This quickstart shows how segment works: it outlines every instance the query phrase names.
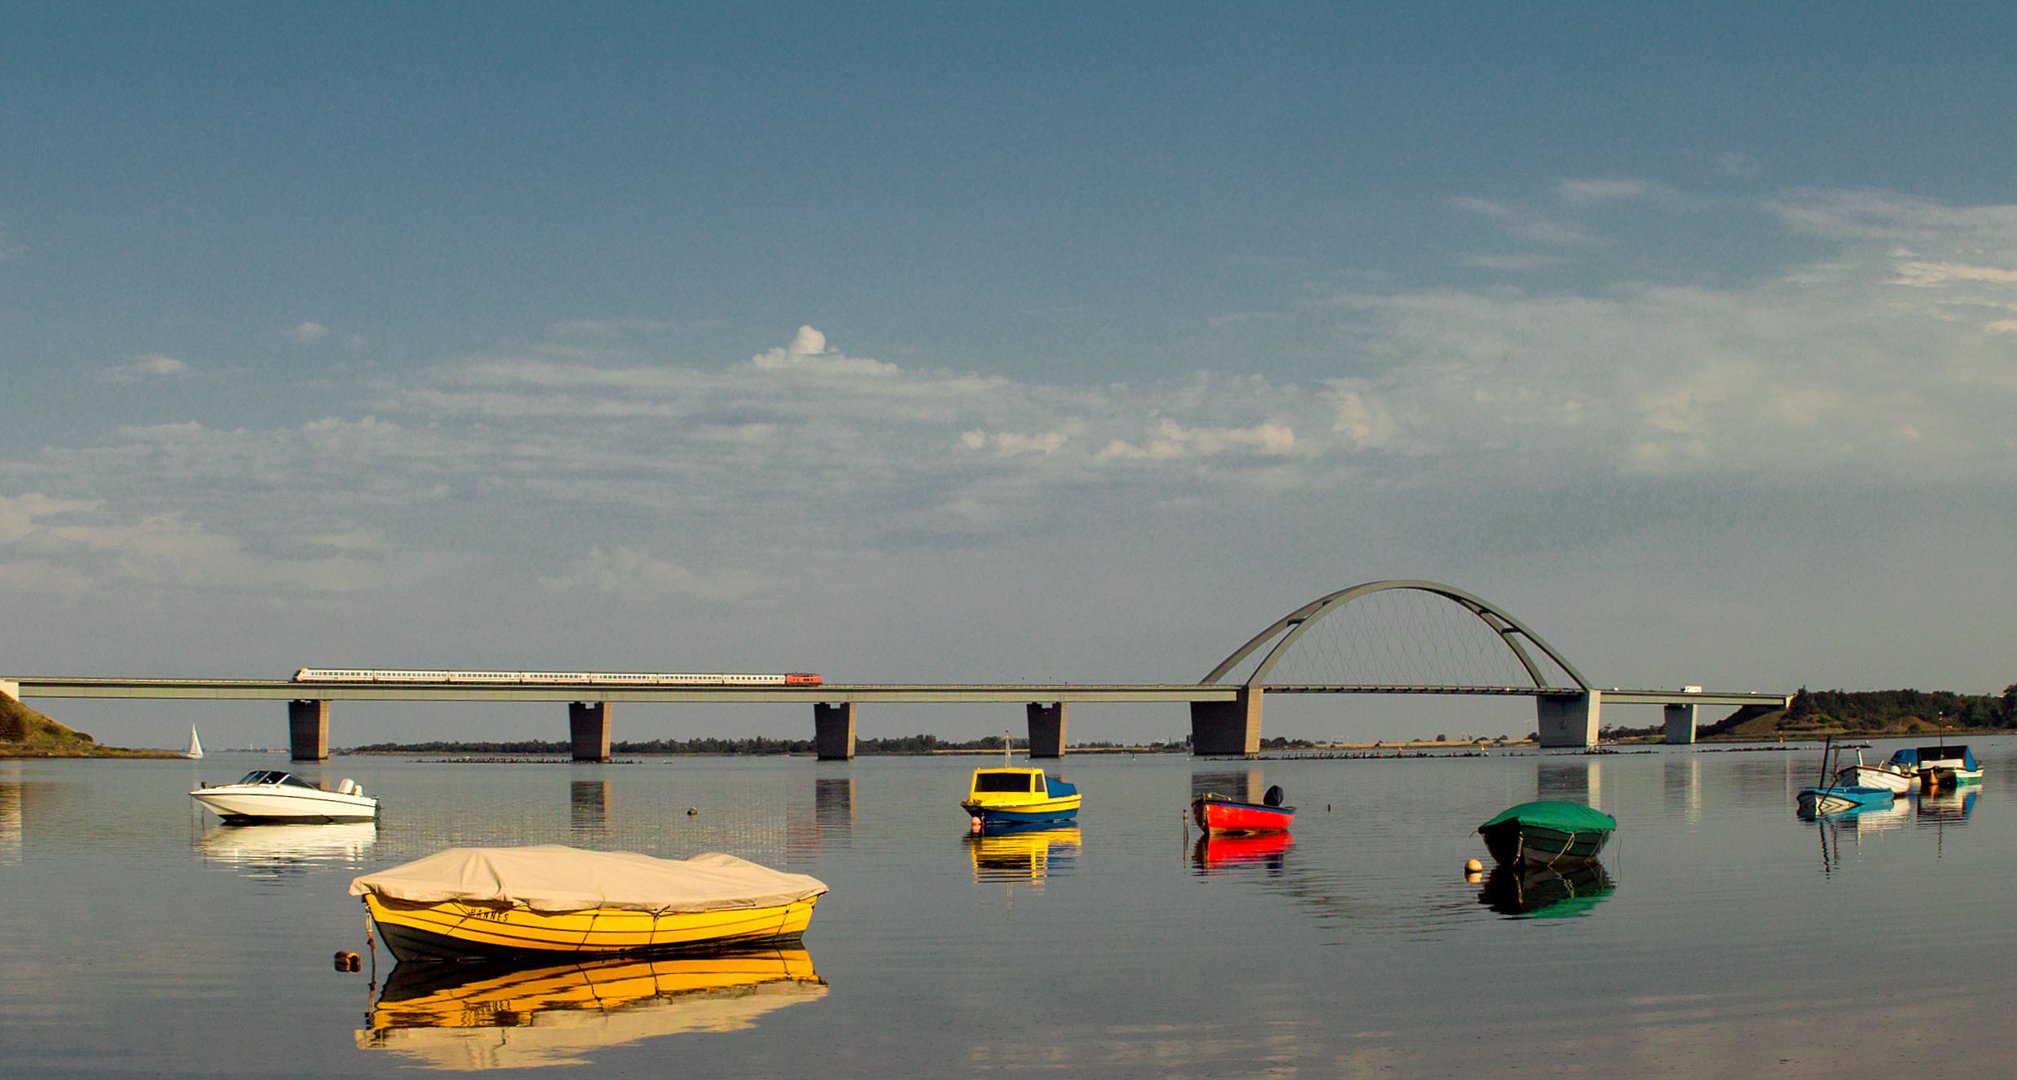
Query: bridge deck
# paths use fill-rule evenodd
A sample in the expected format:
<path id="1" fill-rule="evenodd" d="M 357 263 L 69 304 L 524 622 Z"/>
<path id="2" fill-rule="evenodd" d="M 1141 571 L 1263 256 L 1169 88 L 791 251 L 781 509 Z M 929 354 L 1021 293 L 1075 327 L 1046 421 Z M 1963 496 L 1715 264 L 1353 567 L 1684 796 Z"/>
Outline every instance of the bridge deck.
<path id="1" fill-rule="evenodd" d="M 24 676 L 13 679 L 22 697 L 229 700 L 306 700 L 744 703 L 1177 702 L 1234 701 L 1243 687 L 1236 684 L 917 683 L 829 683 L 813 686 L 607 686 L 572 684 L 364 683 L 324 683 L 271 679 L 62 677 Z M 1556 697 L 1580 695 L 1575 687 L 1324 684 L 1265 685 L 1266 694 L 1388 694 Z M 1606 704 L 1688 704 L 1735 707 L 1787 703 L 1787 695 L 1750 692 L 1600 689 Z"/>

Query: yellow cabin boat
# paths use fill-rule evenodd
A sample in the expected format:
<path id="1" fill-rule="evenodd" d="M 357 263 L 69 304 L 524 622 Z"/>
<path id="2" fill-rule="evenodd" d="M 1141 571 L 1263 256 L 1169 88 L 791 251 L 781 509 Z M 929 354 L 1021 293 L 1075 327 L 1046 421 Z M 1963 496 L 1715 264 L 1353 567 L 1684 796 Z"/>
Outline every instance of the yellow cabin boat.
<path id="1" fill-rule="evenodd" d="M 805 931 L 825 884 L 810 876 L 785 873 L 718 852 L 675 861 L 626 852 L 598 852 L 552 845 L 518 848 L 457 848 L 353 880 L 349 892 L 362 897 L 381 936 L 398 960 L 442 960 L 511 956 L 615 953 L 712 948 L 794 940 Z"/>
<path id="2" fill-rule="evenodd" d="M 1081 797 L 1076 786 L 1057 777 L 1047 777 L 1042 768 L 1003 767 L 975 769 L 968 796 L 960 805 L 982 827 L 1067 821 L 1075 819 L 1081 804 Z"/>

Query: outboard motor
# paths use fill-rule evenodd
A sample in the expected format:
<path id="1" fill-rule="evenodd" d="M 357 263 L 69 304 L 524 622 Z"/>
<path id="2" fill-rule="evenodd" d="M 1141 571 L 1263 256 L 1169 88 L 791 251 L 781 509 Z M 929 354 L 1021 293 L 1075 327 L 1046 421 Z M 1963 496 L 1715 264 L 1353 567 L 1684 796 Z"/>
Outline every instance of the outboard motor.
<path id="1" fill-rule="evenodd" d="M 1263 801 L 1266 806 L 1276 807 L 1283 805 L 1285 798 L 1284 790 L 1278 785 L 1272 785 L 1265 793 Z"/>

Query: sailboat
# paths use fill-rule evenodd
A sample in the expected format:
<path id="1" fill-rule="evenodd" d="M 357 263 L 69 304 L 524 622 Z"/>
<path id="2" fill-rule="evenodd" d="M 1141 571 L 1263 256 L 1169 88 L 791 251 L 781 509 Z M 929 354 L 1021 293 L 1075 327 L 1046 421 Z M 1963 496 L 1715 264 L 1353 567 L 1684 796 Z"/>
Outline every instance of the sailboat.
<path id="1" fill-rule="evenodd" d="M 188 748 L 183 756 L 189 759 L 201 759 L 204 755 L 195 727 L 192 723 Z"/>

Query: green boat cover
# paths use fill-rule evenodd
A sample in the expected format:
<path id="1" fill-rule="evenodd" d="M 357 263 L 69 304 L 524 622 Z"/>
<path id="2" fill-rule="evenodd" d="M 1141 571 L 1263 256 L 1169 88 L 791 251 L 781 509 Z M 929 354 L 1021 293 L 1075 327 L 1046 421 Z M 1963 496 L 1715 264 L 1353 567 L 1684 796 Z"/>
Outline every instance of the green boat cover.
<path id="1" fill-rule="evenodd" d="M 1537 801 L 1520 804 L 1509 808 L 1479 827 L 1480 833 L 1509 821 L 1518 821 L 1523 825 L 1547 828 L 1566 833 L 1608 832 L 1616 828 L 1617 823 L 1615 818 L 1585 805 L 1559 801 Z"/>

